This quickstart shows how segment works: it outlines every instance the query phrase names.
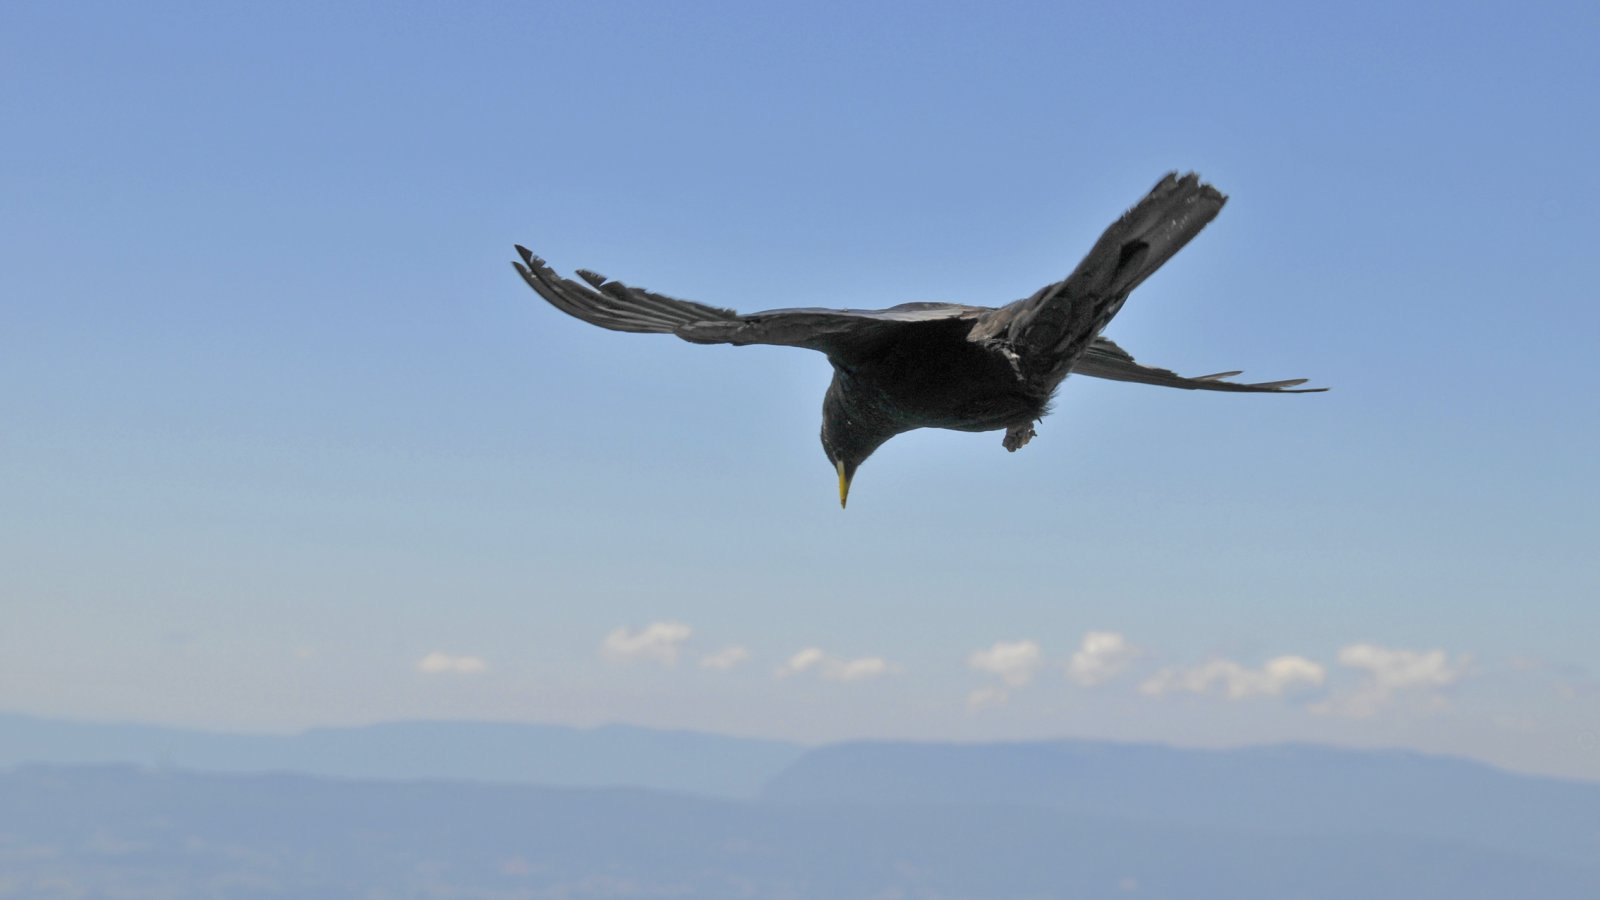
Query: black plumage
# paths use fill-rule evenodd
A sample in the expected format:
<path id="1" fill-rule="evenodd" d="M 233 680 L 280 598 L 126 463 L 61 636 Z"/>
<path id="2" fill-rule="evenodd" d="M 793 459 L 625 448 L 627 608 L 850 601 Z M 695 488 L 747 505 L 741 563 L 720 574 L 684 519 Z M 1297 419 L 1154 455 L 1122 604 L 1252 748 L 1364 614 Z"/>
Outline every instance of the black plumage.
<path id="1" fill-rule="evenodd" d="M 788 309 L 746 314 L 660 295 L 578 269 L 582 284 L 556 275 L 543 261 L 519 245 L 517 270 L 533 289 L 557 308 L 592 324 L 618 331 L 672 333 L 690 342 L 797 346 L 825 353 L 836 371 L 823 402 L 822 445 L 839 476 L 841 505 L 858 465 L 890 437 L 928 426 L 967 431 L 1005 430 L 1004 447 L 1013 451 L 1027 443 L 1056 389 L 1069 373 L 1185 389 L 1245 392 L 1311 392 L 1325 389 L 1296 389 L 1305 379 L 1248 384 L 1224 380 L 1240 372 L 1188 377 L 1140 364 L 1110 340 L 1098 336 L 1134 289 L 1183 247 L 1219 213 L 1227 198 L 1192 173 L 1181 177 L 1173 173 L 1162 179 L 1149 194 L 1108 228 L 1072 274 L 1025 299 L 997 308 L 941 303 L 909 303 L 882 310 Z"/>

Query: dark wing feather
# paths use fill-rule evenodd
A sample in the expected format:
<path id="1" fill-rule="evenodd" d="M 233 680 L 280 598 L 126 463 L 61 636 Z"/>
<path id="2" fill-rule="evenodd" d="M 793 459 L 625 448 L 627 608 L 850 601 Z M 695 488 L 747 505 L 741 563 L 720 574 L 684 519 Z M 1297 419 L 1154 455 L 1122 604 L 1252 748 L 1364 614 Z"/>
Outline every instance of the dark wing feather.
<path id="1" fill-rule="evenodd" d="M 738 315 L 730 310 L 672 298 L 637 289 L 627 289 L 593 272 L 579 269 L 578 274 L 587 285 L 559 276 L 540 258 L 519 245 L 515 248 L 523 260 L 513 265 L 532 289 L 560 310 L 595 325 L 617 331 L 653 333 L 673 333 L 680 328 L 701 324 L 738 321 Z"/>
<path id="2" fill-rule="evenodd" d="M 960 319 L 972 319 L 989 309 L 944 303 L 908 303 L 878 310 L 803 308 L 770 310 L 740 316 L 736 322 L 690 326 L 675 332 L 683 339 L 700 343 L 763 344 L 805 347 L 848 358 L 853 352 L 870 352 L 880 339 L 919 324 Z"/>
<path id="3" fill-rule="evenodd" d="M 1141 365 L 1117 345 L 1107 338 L 1097 338 L 1072 367 L 1072 373 L 1110 380 L 1132 382 L 1192 390 L 1236 392 L 1275 392 L 1290 393 L 1323 392 L 1328 388 L 1297 388 L 1308 379 L 1296 379 L 1259 383 L 1241 383 L 1222 380 L 1242 373 L 1237 371 L 1190 377 L 1181 376 L 1169 370 Z"/>
<path id="4" fill-rule="evenodd" d="M 972 340 L 996 344 L 1015 355 L 1026 377 L 1041 388 L 1052 389 L 1067 373 L 1120 308 L 1130 292 L 1183 247 L 1218 214 L 1227 198 L 1192 173 L 1181 177 L 1173 172 L 1160 181 L 1150 193 L 1107 229 L 1078 267 L 1063 281 L 1042 288 L 1032 296 L 984 315 L 972 332 Z"/>
<path id="5" fill-rule="evenodd" d="M 519 245 L 516 249 L 523 260 L 513 264 L 530 287 L 558 309 L 591 324 L 617 331 L 673 334 L 695 343 L 764 344 L 803 347 L 833 354 L 897 327 L 926 322 L 975 317 L 989 309 L 942 303 L 910 303 L 883 310 L 784 309 L 741 315 L 731 310 L 665 296 L 608 279 L 590 270 L 576 270 L 584 284 L 558 276 L 544 261 Z"/>

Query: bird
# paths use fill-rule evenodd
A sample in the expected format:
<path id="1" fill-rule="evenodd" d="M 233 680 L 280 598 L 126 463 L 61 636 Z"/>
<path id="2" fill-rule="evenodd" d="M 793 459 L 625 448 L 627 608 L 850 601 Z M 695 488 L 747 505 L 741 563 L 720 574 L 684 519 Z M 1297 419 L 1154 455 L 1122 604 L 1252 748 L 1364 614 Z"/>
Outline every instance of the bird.
<path id="1" fill-rule="evenodd" d="M 1058 387 L 1070 374 L 1190 390 L 1268 393 L 1315 393 L 1327 388 L 1300 388 L 1307 378 L 1255 383 L 1230 381 L 1240 370 L 1186 378 L 1166 369 L 1143 365 L 1101 333 L 1134 290 L 1217 217 L 1228 197 L 1193 174 L 1169 173 L 1107 229 L 1066 279 L 1044 286 L 1026 298 L 997 307 L 934 302 L 905 303 L 885 309 L 781 309 L 744 314 L 627 285 L 587 269 L 575 270 L 580 282 L 559 276 L 540 258 L 518 243 L 515 269 L 537 294 L 560 310 L 586 322 L 614 331 L 673 334 L 692 343 L 799 347 L 824 353 L 835 372 L 823 398 L 821 444 L 838 478 L 840 506 L 845 508 L 857 469 L 878 448 L 894 436 L 924 427 L 971 432 L 1004 431 L 1003 446 L 1012 453 L 1030 442 Z"/>

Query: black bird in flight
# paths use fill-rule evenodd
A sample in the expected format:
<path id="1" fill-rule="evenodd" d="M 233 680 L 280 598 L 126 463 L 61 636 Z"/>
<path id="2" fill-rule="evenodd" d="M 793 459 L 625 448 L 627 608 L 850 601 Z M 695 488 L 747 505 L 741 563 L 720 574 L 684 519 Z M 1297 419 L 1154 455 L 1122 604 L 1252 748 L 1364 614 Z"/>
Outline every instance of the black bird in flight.
<path id="1" fill-rule="evenodd" d="M 1248 384 L 1228 381 L 1238 371 L 1191 377 L 1144 365 L 1100 334 L 1132 291 L 1202 230 L 1219 212 L 1227 198 L 1195 175 L 1171 173 L 1107 230 L 1070 276 L 1000 308 L 924 302 L 902 304 L 884 310 L 786 309 L 746 314 L 653 293 L 580 269 L 582 284 L 556 275 L 540 258 L 518 244 L 516 269 L 537 293 L 560 310 L 592 324 L 616 331 L 670 333 L 694 343 L 761 344 L 801 347 L 825 353 L 836 371 L 824 398 L 821 443 L 838 476 L 842 507 L 857 467 L 889 438 L 925 426 L 972 432 L 1004 430 L 1003 447 L 1014 452 L 1035 436 L 1034 423 L 1046 415 L 1052 394 L 1069 374 L 1195 390 L 1303 393 L 1325 388 L 1292 390 L 1307 379 Z"/>

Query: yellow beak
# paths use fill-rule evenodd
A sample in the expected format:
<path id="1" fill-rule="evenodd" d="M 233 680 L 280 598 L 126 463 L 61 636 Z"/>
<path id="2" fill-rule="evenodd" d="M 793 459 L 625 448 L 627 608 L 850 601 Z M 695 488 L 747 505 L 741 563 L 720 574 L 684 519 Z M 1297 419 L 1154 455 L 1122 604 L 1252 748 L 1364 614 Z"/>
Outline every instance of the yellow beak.
<path id="1" fill-rule="evenodd" d="M 850 485 L 850 481 L 846 473 L 843 460 L 835 462 L 839 477 L 839 493 L 841 508 L 846 508 L 847 498 Z"/>

